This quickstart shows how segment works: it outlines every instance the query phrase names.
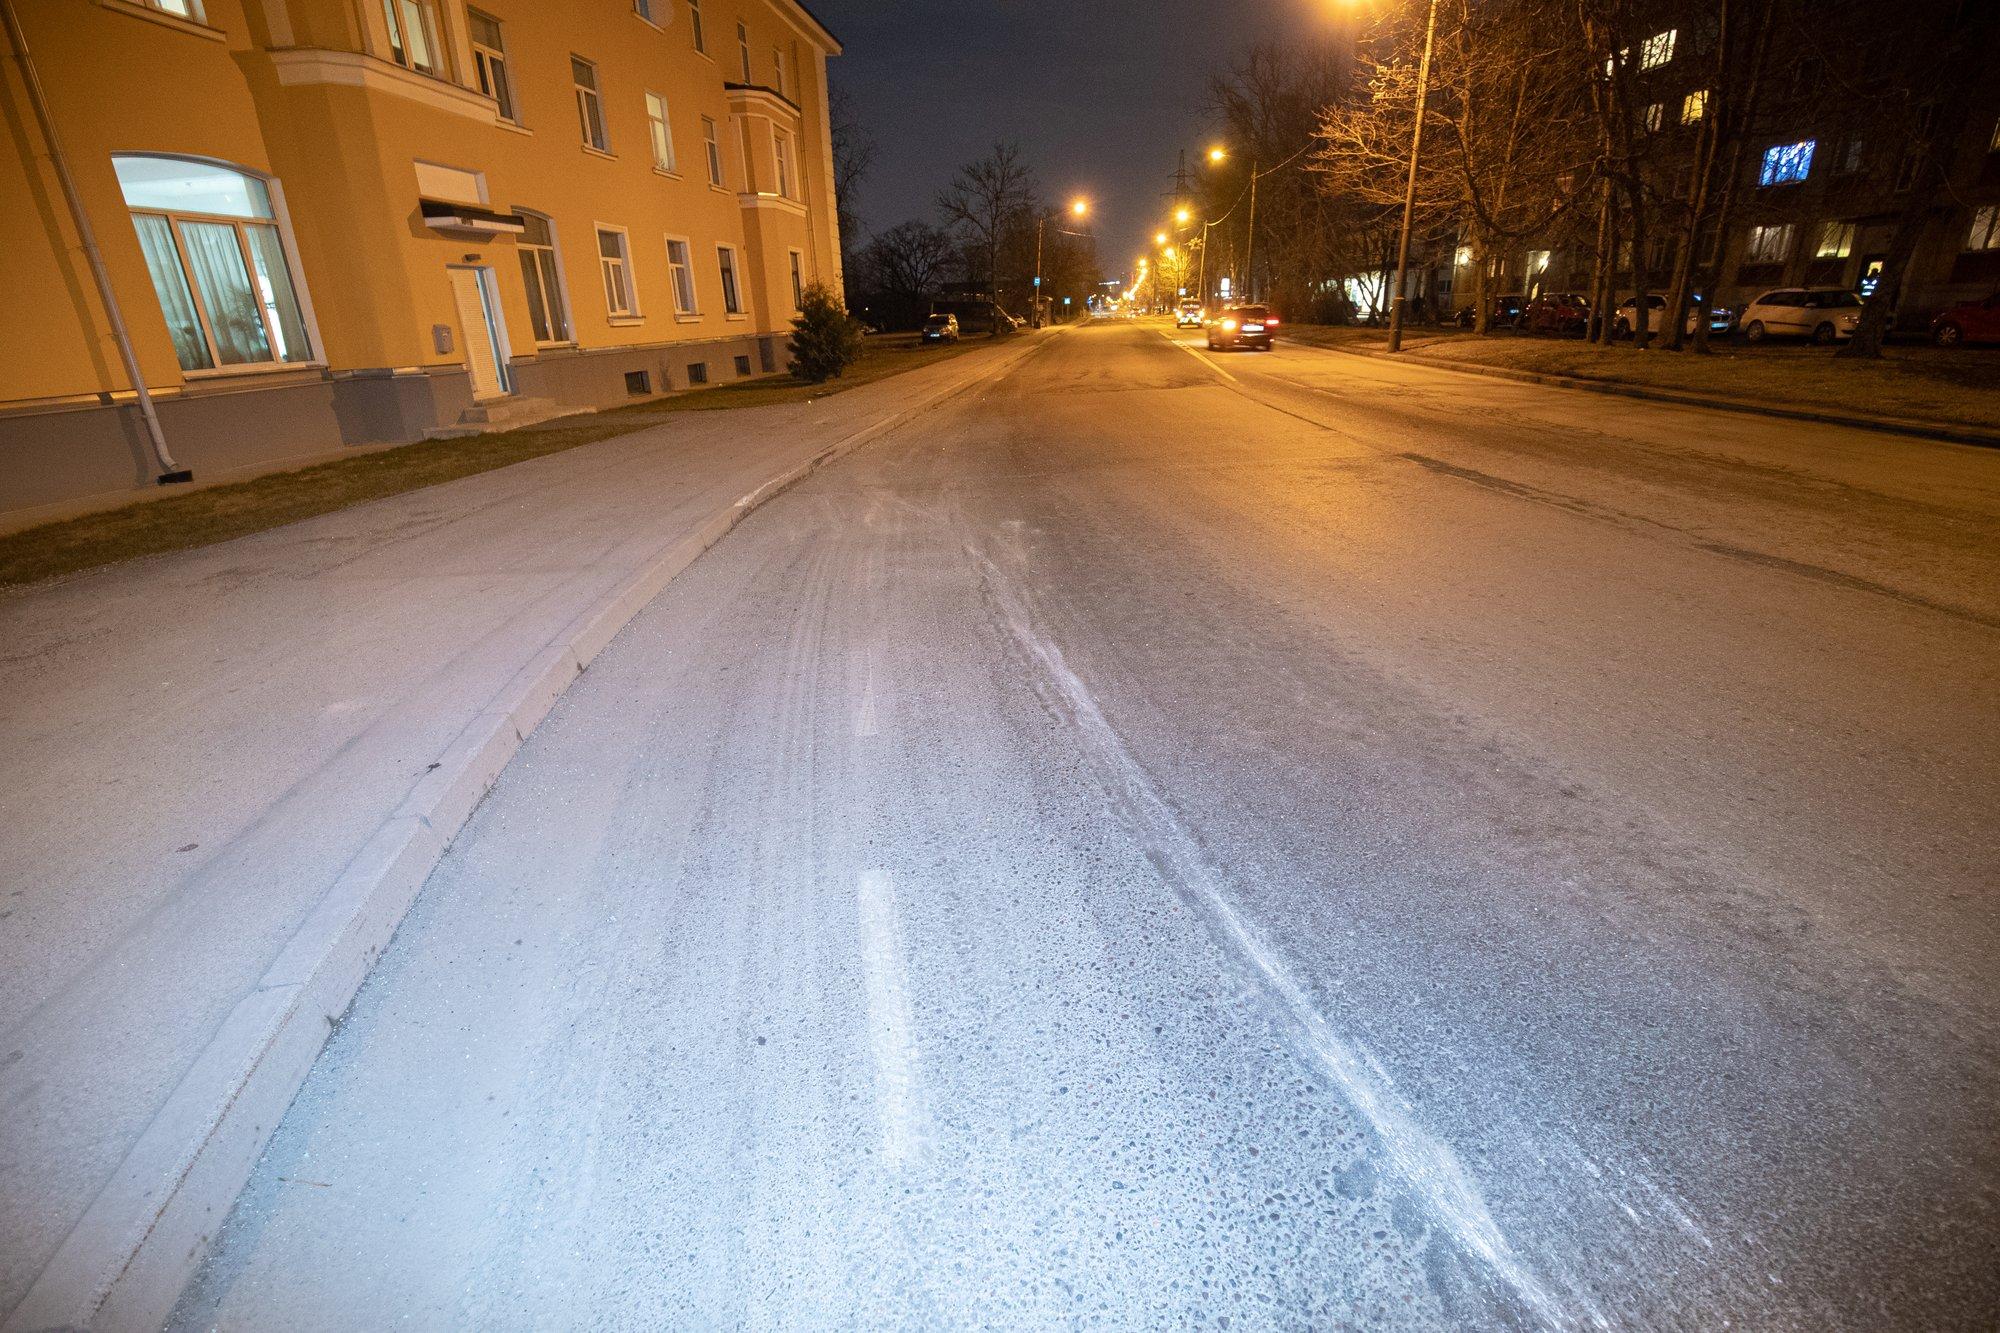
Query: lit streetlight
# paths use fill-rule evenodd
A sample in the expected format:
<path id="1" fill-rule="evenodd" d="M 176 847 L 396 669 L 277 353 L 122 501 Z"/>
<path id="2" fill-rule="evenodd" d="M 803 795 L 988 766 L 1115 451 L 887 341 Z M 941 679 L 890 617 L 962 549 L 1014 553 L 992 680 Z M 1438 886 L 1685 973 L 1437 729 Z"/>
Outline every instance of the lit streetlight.
<path id="1" fill-rule="evenodd" d="M 1037 243 L 1032 315 L 1034 327 L 1040 328 L 1042 321 L 1042 284 L 1043 228 L 1050 215 L 1037 214 Z M 1070 214 L 1079 219 L 1085 217 L 1089 210 L 1088 201 L 1080 197 L 1073 200 L 1069 207 Z M 1062 232 L 1062 234 L 1075 236 L 1080 234 L 1073 232 Z"/>

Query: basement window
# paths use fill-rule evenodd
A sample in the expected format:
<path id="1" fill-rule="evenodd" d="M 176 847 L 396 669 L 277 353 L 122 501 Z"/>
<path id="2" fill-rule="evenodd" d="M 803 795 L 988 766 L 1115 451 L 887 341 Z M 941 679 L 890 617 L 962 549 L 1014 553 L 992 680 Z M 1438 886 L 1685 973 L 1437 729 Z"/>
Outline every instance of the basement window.
<path id="1" fill-rule="evenodd" d="M 733 358 L 735 373 L 740 377 L 747 377 L 752 373 L 750 356 L 746 355 L 738 355 Z"/>
<path id="2" fill-rule="evenodd" d="M 624 379 L 627 393 L 636 396 L 648 395 L 652 392 L 650 372 L 646 370 L 625 372 Z"/>
<path id="3" fill-rule="evenodd" d="M 709 378 L 707 362 L 694 362 L 687 365 L 687 374 L 690 385 L 706 384 Z"/>

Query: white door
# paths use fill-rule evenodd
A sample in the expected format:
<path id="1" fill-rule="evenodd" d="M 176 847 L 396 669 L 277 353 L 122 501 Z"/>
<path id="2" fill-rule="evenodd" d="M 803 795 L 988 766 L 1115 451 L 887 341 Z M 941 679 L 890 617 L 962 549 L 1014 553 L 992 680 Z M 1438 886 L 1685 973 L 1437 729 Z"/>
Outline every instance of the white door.
<path id="1" fill-rule="evenodd" d="M 507 351 L 504 328 L 499 317 L 491 270 L 485 267 L 455 266 L 449 269 L 459 320 L 464 353 L 475 401 L 506 396 L 512 392 L 507 369 Z"/>

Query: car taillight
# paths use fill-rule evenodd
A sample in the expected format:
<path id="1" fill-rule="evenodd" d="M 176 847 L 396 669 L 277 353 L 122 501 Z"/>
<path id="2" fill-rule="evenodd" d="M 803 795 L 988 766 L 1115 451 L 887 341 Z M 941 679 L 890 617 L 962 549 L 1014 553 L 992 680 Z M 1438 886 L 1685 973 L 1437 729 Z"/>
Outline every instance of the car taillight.
<path id="1" fill-rule="evenodd" d="M 1274 327 L 1278 325 L 1280 321 L 1275 317 L 1269 317 L 1264 321 L 1267 327 Z"/>
<path id="2" fill-rule="evenodd" d="M 1237 329 L 1238 325 L 1237 321 L 1233 320 L 1224 320 L 1223 325 L 1224 329 L 1230 331 Z"/>

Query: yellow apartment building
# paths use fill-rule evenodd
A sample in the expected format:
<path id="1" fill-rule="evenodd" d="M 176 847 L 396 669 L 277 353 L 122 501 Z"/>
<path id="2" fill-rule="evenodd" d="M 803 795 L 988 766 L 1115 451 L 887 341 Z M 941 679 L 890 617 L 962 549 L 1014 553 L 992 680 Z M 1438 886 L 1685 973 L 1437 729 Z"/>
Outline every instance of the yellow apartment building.
<path id="1" fill-rule="evenodd" d="M 15 527 L 151 489 L 164 469 L 124 367 L 120 322 L 175 464 L 204 481 L 389 443 L 622 402 L 783 369 L 786 335 L 804 285 L 840 281 L 825 80 L 836 39 L 792 0 L 3 0 L 10 13 L 8 58 L 0 75 L 0 265 L 15 316 L 0 323 L 0 524 Z M 87 245 L 59 171 L 65 164 L 94 247 Z M 100 296 L 93 247 L 122 322 Z"/>

